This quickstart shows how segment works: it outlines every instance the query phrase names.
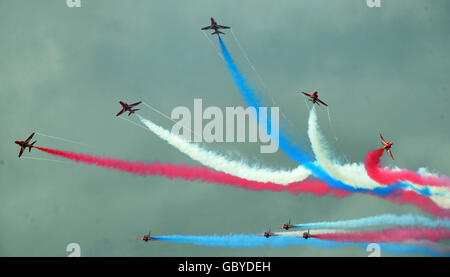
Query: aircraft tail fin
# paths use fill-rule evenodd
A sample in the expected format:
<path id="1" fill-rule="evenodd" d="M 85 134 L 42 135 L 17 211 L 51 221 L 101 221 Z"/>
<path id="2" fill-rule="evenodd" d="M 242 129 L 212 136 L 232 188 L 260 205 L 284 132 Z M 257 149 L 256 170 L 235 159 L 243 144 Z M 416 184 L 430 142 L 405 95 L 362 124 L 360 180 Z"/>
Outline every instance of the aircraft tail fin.
<path id="1" fill-rule="evenodd" d="M 133 113 L 141 109 L 131 109 L 128 115 L 129 116 Z"/>
<path id="2" fill-rule="evenodd" d="M 35 146 L 33 145 L 38 141 L 34 141 L 33 144 L 32 142 L 30 146 L 29 144 L 29 152 L 31 152 L 31 148 Z"/>
<path id="3" fill-rule="evenodd" d="M 216 35 L 220 34 L 224 34 L 224 33 L 218 30 L 216 30 L 210 35 L 213 35 L 218 34 Z"/>

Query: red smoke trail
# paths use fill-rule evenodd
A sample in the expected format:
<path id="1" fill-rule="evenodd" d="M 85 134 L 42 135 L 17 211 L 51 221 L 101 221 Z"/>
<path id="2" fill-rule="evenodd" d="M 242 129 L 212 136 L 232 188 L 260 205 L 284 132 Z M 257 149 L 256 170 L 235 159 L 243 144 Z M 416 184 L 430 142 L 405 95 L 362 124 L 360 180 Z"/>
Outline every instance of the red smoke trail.
<path id="1" fill-rule="evenodd" d="M 379 231 L 367 231 L 345 232 L 331 233 L 312 235 L 310 236 L 318 239 L 329 240 L 341 242 L 402 242 L 412 240 L 427 240 L 437 242 L 441 240 L 450 239 L 450 230 L 442 228 L 435 229 L 431 228 L 393 228 Z"/>
<path id="2" fill-rule="evenodd" d="M 387 196 L 386 195 L 386 199 L 394 203 L 400 204 L 402 205 L 406 204 L 410 204 L 414 205 L 418 207 L 425 212 L 432 214 L 435 216 L 445 218 L 450 218 L 450 211 L 441 207 L 428 197 L 421 195 L 414 191 L 406 191 L 402 190 L 404 191 L 392 193 L 394 194 Z"/>
<path id="3" fill-rule="evenodd" d="M 50 154 L 75 161 L 112 169 L 118 170 L 142 176 L 163 176 L 171 179 L 175 178 L 179 178 L 190 181 L 210 182 L 233 186 L 253 190 L 266 190 L 278 192 L 283 191 L 287 191 L 292 194 L 305 193 L 311 193 L 321 196 L 331 193 L 333 196 L 340 197 L 349 196 L 348 192 L 330 188 L 327 184 L 318 180 L 304 181 L 292 183 L 286 185 L 282 185 L 268 182 L 266 183 L 254 181 L 250 181 L 221 172 L 214 171 L 205 167 L 196 167 L 184 165 L 162 164 L 158 162 L 149 163 L 126 161 L 117 159 L 94 156 L 90 155 L 50 149 L 39 147 L 35 148 Z"/>
<path id="4" fill-rule="evenodd" d="M 331 188 L 325 183 L 319 180 L 311 180 L 291 183 L 287 185 L 283 185 L 267 182 L 250 181 L 221 172 L 214 171 L 205 167 L 195 167 L 184 165 L 162 164 L 158 162 L 149 163 L 125 161 L 117 159 L 107 158 L 77 153 L 50 149 L 39 147 L 35 148 L 48 153 L 54 155 L 75 161 L 122 171 L 142 176 L 163 176 L 171 179 L 175 178 L 179 178 L 190 181 L 197 181 L 222 184 L 256 191 L 265 190 L 277 192 L 286 191 L 292 194 L 305 193 L 310 193 L 321 196 L 331 193 L 334 197 L 345 197 L 351 195 L 348 191 Z M 441 208 L 428 198 L 411 191 L 402 191 L 386 197 L 390 201 L 401 204 L 414 204 L 423 210 L 436 216 L 445 217 L 450 217 L 448 210 Z"/>
<path id="5" fill-rule="evenodd" d="M 370 150 L 365 159 L 365 167 L 369 177 L 380 184 L 389 185 L 396 183 L 400 181 L 408 181 L 418 185 L 429 186 L 440 186 L 450 187 L 450 179 L 446 176 L 437 177 L 431 176 L 422 176 L 412 171 L 406 170 L 395 171 L 385 168 L 380 167 L 380 159 L 383 154 L 384 149 L 383 148 L 374 150 Z"/>

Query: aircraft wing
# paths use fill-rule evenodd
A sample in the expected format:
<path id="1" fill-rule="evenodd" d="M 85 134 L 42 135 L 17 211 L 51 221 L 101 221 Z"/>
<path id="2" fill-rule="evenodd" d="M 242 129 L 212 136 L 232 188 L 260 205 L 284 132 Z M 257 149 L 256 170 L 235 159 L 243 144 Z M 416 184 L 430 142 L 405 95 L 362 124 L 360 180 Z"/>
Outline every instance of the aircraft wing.
<path id="1" fill-rule="evenodd" d="M 323 105 L 328 106 L 326 103 L 317 98 L 316 100 L 323 104 Z"/>
<path id="2" fill-rule="evenodd" d="M 20 152 L 18 157 L 20 158 L 23 153 L 24 149 L 25 148 L 21 147 Z"/>
<path id="3" fill-rule="evenodd" d="M 123 107 L 121 111 L 118 111 L 120 112 L 115 115 L 118 116 L 125 112 L 125 110 Z"/>
<path id="4" fill-rule="evenodd" d="M 133 107 L 143 102 L 140 101 L 129 105 L 129 107 Z"/>
<path id="5" fill-rule="evenodd" d="M 221 25 L 217 25 L 216 24 L 217 28 L 222 29 L 230 29 L 230 27 Z"/>
<path id="6" fill-rule="evenodd" d="M 384 144 L 386 144 L 386 142 L 382 135 L 380 133 L 380 137 Z"/>
<path id="7" fill-rule="evenodd" d="M 28 143 L 34 135 L 36 133 L 34 132 L 24 141 Z"/>
<path id="8" fill-rule="evenodd" d="M 212 25 L 207 26 L 200 29 L 202 30 L 207 30 L 212 28 Z"/>
<path id="9" fill-rule="evenodd" d="M 387 151 L 390 155 L 393 160 L 394 160 L 393 154 L 392 153 L 390 149 L 387 149 Z"/>
<path id="10" fill-rule="evenodd" d="M 303 92 L 302 91 L 303 94 L 309 97 L 311 97 L 311 95 L 307 93 Z"/>

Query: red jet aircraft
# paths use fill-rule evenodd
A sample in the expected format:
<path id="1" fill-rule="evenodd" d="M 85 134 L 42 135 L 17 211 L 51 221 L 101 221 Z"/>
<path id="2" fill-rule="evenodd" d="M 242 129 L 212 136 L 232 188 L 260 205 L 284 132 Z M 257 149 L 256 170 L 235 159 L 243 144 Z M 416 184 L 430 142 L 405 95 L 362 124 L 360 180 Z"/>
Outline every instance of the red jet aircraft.
<path id="1" fill-rule="evenodd" d="M 201 30 L 205 30 L 214 29 L 214 33 L 213 31 L 212 35 L 217 34 L 217 35 L 221 34 L 225 34 L 222 32 L 218 30 L 221 29 L 230 29 L 230 27 L 217 24 L 217 23 L 212 16 L 211 19 L 211 24 L 208 26 L 201 28 Z"/>
<path id="2" fill-rule="evenodd" d="M 383 150 L 384 148 L 388 154 L 389 153 L 392 159 L 394 160 L 393 154 L 392 153 L 390 149 L 393 144 L 392 142 L 386 142 L 382 135 L 380 133 L 380 137 L 382 141 L 383 146 Z"/>
<path id="3" fill-rule="evenodd" d="M 34 136 L 35 132 L 33 132 L 26 140 L 22 141 L 15 141 L 15 143 L 19 145 L 21 147 L 18 158 L 19 157 L 20 158 L 23 153 L 24 150 L 28 147 L 29 147 L 29 151 L 30 153 L 31 149 L 36 142 L 36 141 L 30 144 L 29 143 L 32 137 Z"/>
<path id="4" fill-rule="evenodd" d="M 267 238 L 271 237 L 272 236 L 278 236 L 280 235 L 271 232 L 271 228 L 269 226 L 269 230 L 265 232 L 263 233 L 265 234 L 259 235 L 256 236 L 263 236 Z"/>
<path id="5" fill-rule="evenodd" d="M 309 228 L 308 231 L 303 233 L 302 238 L 307 239 L 311 237 L 310 230 Z"/>
<path id="6" fill-rule="evenodd" d="M 140 240 L 147 242 L 150 240 L 155 240 L 155 239 L 151 237 L 151 232 L 147 233 L 149 234 L 142 236 L 144 237 L 138 238 L 135 239 Z"/>
<path id="7" fill-rule="evenodd" d="M 314 104 L 316 104 L 320 106 L 319 102 L 320 103 L 324 105 L 327 106 L 328 106 L 325 102 L 321 101 L 318 97 L 318 92 L 315 90 L 312 95 L 304 92 L 302 92 L 303 94 L 309 97 L 309 99 L 308 100 L 312 102 Z"/>
<path id="8" fill-rule="evenodd" d="M 283 225 L 281 228 L 282 229 L 288 230 L 292 228 L 296 228 L 291 224 L 291 220 L 289 218 L 288 223 L 284 224 Z"/>
<path id="9" fill-rule="evenodd" d="M 129 116 L 133 113 L 139 110 L 140 109 L 131 109 L 134 107 L 143 102 L 140 101 L 132 104 L 128 104 L 122 101 L 120 101 L 118 102 L 122 105 L 122 109 L 119 113 L 118 112 L 116 116 L 118 116 L 127 111 L 129 112 L 128 116 Z"/>

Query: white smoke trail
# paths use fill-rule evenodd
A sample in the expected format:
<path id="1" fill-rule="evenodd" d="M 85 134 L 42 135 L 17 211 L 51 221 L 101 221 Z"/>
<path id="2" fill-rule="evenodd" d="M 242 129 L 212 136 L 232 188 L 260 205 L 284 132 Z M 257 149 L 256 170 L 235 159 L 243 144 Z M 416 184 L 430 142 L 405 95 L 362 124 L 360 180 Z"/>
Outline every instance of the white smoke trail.
<path id="1" fill-rule="evenodd" d="M 304 230 L 289 231 L 283 232 L 274 232 L 272 233 L 278 236 L 285 236 L 302 237 L 304 232 L 308 232 L 308 230 L 306 229 Z M 311 228 L 310 233 L 310 234 L 314 235 L 321 234 L 338 233 L 344 232 L 344 230 L 340 229 L 316 229 L 312 230 Z"/>
<path id="2" fill-rule="evenodd" d="M 330 150 L 328 149 L 328 145 L 320 132 L 318 125 L 316 112 L 314 107 L 311 108 L 309 117 L 308 126 L 308 135 L 311 143 L 312 149 L 317 161 L 330 176 L 347 184 L 354 187 L 360 187 L 372 189 L 381 185 L 374 181 L 366 174 L 364 165 L 355 163 L 342 165 L 331 157 Z"/>
<path id="3" fill-rule="evenodd" d="M 178 123 L 170 117 L 164 113 L 162 112 L 150 105 L 145 102 L 143 102 L 144 105 L 161 115 L 167 119 L 173 122 L 174 123 Z M 197 138 L 201 138 L 203 137 L 199 134 L 198 134 L 191 129 L 187 128 L 194 136 L 197 136 Z"/>
<path id="4" fill-rule="evenodd" d="M 137 115 L 140 120 L 148 129 L 183 153 L 187 155 L 192 159 L 199 162 L 204 165 L 219 171 L 242 178 L 253 181 L 266 182 L 271 182 L 283 185 L 290 183 L 304 180 L 310 175 L 310 171 L 300 166 L 291 170 L 276 170 L 259 167 L 251 166 L 248 165 L 242 161 L 236 161 L 230 160 L 224 156 L 214 152 L 206 150 L 195 144 L 189 142 L 183 138 L 174 134 L 139 115 Z"/>
<path id="5" fill-rule="evenodd" d="M 372 189 L 385 186 L 373 181 L 367 174 L 363 163 L 353 163 L 341 164 L 338 160 L 333 157 L 326 141 L 321 133 L 318 125 L 316 112 L 314 106 L 310 112 L 308 123 L 308 134 L 311 144 L 313 152 L 317 161 L 324 170 L 333 178 L 341 181 L 356 188 L 363 188 Z M 430 199 L 440 206 L 447 209 L 450 208 L 449 191 L 443 187 L 428 187 L 431 194 Z M 404 182 L 412 186 L 408 189 L 420 190 L 421 187 L 408 182 Z"/>
<path id="6" fill-rule="evenodd" d="M 391 225 L 408 226 L 412 226 L 419 225 L 432 228 L 450 228 L 450 220 L 446 219 L 438 219 L 434 220 L 427 217 L 411 214 L 398 215 L 394 214 L 383 214 L 379 215 L 356 219 L 345 220 L 335 221 L 328 221 L 298 224 L 293 225 L 293 227 L 300 228 L 308 228 L 313 229 L 324 228 L 328 229 L 333 228 L 356 228 L 372 226 Z"/>
<path id="7" fill-rule="evenodd" d="M 431 195 L 430 198 L 432 200 L 440 206 L 447 209 L 450 209 L 450 197 L 448 195 L 444 196 Z M 443 192 L 439 191 L 436 193 L 446 194 L 446 192 Z M 434 191 L 434 188 L 433 189 Z"/>

